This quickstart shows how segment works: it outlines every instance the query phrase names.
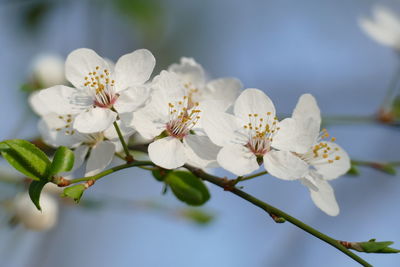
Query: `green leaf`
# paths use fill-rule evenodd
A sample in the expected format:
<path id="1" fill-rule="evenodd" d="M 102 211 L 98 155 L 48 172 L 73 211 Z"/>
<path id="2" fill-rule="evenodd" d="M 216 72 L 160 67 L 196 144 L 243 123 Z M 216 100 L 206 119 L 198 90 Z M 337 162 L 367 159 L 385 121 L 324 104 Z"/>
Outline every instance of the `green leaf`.
<path id="1" fill-rule="evenodd" d="M 390 247 L 388 247 L 394 243 L 395 242 L 389 241 L 375 242 L 375 240 L 373 239 L 367 242 L 360 242 L 359 244 L 363 250 L 363 252 L 370 253 L 399 253 L 400 251 L 400 250 L 395 249 Z"/>
<path id="2" fill-rule="evenodd" d="M 64 189 L 62 196 L 63 197 L 67 197 L 72 198 L 78 204 L 83 194 L 86 189 L 86 186 L 83 184 L 79 184 L 77 185 L 71 186 Z"/>
<path id="3" fill-rule="evenodd" d="M 181 212 L 182 216 L 200 225 L 205 225 L 210 223 L 214 218 L 214 216 L 210 213 L 200 209 L 196 208 L 187 208 L 189 209 L 185 209 Z"/>
<path id="4" fill-rule="evenodd" d="M 32 201 L 35 205 L 38 210 L 41 211 L 40 202 L 40 195 L 43 188 L 46 184 L 48 182 L 44 181 L 32 181 L 29 187 L 29 195 Z"/>
<path id="5" fill-rule="evenodd" d="M 68 148 L 64 146 L 60 146 L 56 151 L 52 162 L 50 168 L 49 178 L 50 177 L 57 174 L 62 172 L 66 172 L 70 171 L 73 167 L 74 163 L 74 155 L 73 151 Z"/>
<path id="6" fill-rule="evenodd" d="M 204 204 L 205 202 L 209 200 L 210 196 L 209 192 L 207 188 L 203 182 L 197 177 L 191 173 L 183 171 L 171 171 L 166 175 L 165 181 L 170 187 L 176 197 L 187 204 L 196 206 Z"/>
<path id="7" fill-rule="evenodd" d="M 28 141 L 17 139 L 7 140 L 2 142 L 0 146 L 0 150 L 3 157 L 16 169 L 25 175 L 34 180 L 48 180 L 48 169 L 50 165 L 50 161 L 47 157 L 45 153 Z"/>

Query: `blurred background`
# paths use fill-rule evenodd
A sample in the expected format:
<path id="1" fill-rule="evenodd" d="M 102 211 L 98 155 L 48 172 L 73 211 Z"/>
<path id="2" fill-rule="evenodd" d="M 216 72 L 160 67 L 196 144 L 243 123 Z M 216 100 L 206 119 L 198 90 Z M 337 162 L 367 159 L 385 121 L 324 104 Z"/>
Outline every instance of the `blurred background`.
<path id="1" fill-rule="evenodd" d="M 372 40 L 360 28 L 357 23 L 359 16 L 370 16 L 373 5 L 382 4 L 400 14 L 400 1 L 342 0 L 274 0 L 262 1 L 218 0 L 189 1 L 169 0 L 66 0 L 62 1 L 0 0 L 0 139 L 15 138 L 33 139 L 39 135 L 36 126 L 37 119 L 26 103 L 32 80 L 32 62 L 42 53 L 55 53 L 64 58 L 75 48 L 87 47 L 112 60 L 139 48 L 151 49 L 157 60 L 156 73 L 184 56 L 194 57 L 213 78 L 228 76 L 238 77 L 245 86 L 263 89 L 275 103 L 279 113 L 290 114 L 300 95 L 307 92 L 315 95 L 324 115 L 334 117 L 328 125 L 331 133 L 355 160 L 385 161 L 400 161 L 399 127 L 373 123 L 373 118 L 380 108 L 390 82 L 400 63 L 395 51 Z M 358 266 L 355 262 L 335 249 L 287 223 L 278 226 L 266 214 L 237 197 L 210 185 L 212 197 L 203 210 L 214 219 L 202 224 L 181 213 L 188 209 L 170 193 L 161 195 L 162 186 L 145 171 L 129 169 L 99 182 L 85 193 L 86 205 L 61 204 L 58 223 L 49 231 L 33 232 L 19 225 L 10 226 L 10 215 L 6 208 L 0 209 L 0 267 L 133 266 L 160 266 L 183 267 L 217 266 L 221 267 L 262 266 Z M 400 246 L 399 209 L 400 175 L 391 175 L 369 168 L 360 168 L 360 176 L 346 176 L 332 182 L 341 211 L 338 217 L 328 217 L 313 205 L 307 189 L 299 183 L 287 182 L 266 176 L 243 183 L 244 190 L 291 214 L 334 238 L 351 241 L 365 241 L 371 238 L 396 241 Z M 378 266 L 399 266 L 399 255 L 361 254 L 363 258 Z M 21 186 L 0 182 L 0 200 L 7 200 L 21 190 Z M 1 176 L 16 174 L 1 160 Z M 356 116 L 355 120 L 342 123 L 341 116 Z"/>

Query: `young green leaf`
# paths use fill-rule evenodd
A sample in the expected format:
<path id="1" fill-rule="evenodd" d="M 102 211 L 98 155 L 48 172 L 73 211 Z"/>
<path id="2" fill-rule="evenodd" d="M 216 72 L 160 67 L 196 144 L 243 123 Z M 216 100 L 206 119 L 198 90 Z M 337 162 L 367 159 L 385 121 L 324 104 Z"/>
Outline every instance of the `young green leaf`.
<path id="1" fill-rule="evenodd" d="M 48 179 L 48 169 L 50 165 L 50 161 L 44 152 L 28 141 L 17 139 L 12 140 L 7 140 L 2 142 L 0 146 L 0 150 L 3 157 L 16 169 L 25 175 L 34 180 L 39 180 L 43 181 Z"/>
<path id="2" fill-rule="evenodd" d="M 47 182 L 45 181 L 32 181 L 29 187 L 29 195 L 36 208 L 41 211 L 40 202 L 40 195 L 43 188 Z"/>
<path id="3" fill-rule="evenodd" d="M 60 146 L 56 151 L 52 162 L 50 168 L 49 175 L 50 177 L 57 174 L 62 172 L 66 172 L 70 171 L 73 167 L 74 163 L 74 153 L 68 148 L 64 146 Z"/>
<path id="4" fill-rule="evenodd" d="M 390 247 L 388 247 L 394 243 L 395 242 L 389 241 L 376 242 L 373 240 L 371 240 L 367 242 L 360 242 L 359 244 L 364 252 L 369 253 L 399 253 L 400 251 L 400 250 L 395 249 Z"/>
<path id="5" fill-rule="evenodd" d="M 210 223 L 214 218 L 214 216 L 210 213 L 204 210 L 203 210 L 196 208 L 188 208 L 183 210 L 182 210 L 181 214 L 183 217 L 188 219 L 194 222 L 199 225 L 205 225 Z"/>
<path id="6" fill-rule="evenodd" d="M 67 197 L 72 198 L 78 204 L 83 194 L 86 189 L 86 186 L 83 184 L 78 184 L 76 185 L 65 188 L 63 192 L 62 197 Z"/>
<path id="7" fill-rule="evenodd" d="M 210 196 L 209 192 L 207 188 L 202 181 L 191 173 L 183 171 L 171 171 L 166 175 L 165 181 L 170 187 L 176 197 L 187 204 L 196 206 L 204 204 L 205 202 L 209 200 Z"/>

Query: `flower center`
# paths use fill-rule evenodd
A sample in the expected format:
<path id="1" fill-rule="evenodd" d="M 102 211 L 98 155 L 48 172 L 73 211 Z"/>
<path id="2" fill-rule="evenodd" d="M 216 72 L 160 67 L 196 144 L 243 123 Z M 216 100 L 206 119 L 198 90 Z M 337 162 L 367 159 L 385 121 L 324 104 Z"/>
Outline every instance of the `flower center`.
<path id="1" fill-rule="evenodd" d="M 193 107 L 189 107 L 189 98 L 186 96 L 184 96 L 182 101 L 177 101 L 173 103 L 168 103 L 169 109 L 169 120 L 166 126 L 166 132 L 171 136 L 181 139 L 190 133 L 190 131 L 196 124 L 200 118 L 199 114 L 201 111 L 195 108 L 199 106 L 198 102 L 193 103 Z"/>
<path id="2" fill-rule="evenodd" d="M 87 76 L 84 77 L 85 81 L 84 86 L 88 88 L 90 93 L 93 98 L 94 106 L 105 108 L 111 108 L 117 100 L 118 96 L 115 91 L 115 81 L 110 78 L 110 73 L 108 69 L 100 70 L 100 66 L 96 66 L 94 72 L 89 72 Z"/>
<path id="3" fill-rule="evenodd" d="M 261 116 L 258 114 L 248 114 L 249 122 L 242 127 L 247 131 L 248 137 L 248 141 L 246 145 L 247 148 L 258 157 L 265 155 L 269 151 L 271 150 L 271 144 L 273 137 L 280 128 L 277 125 L 277 117 L 273 117 L 270 111 L 265 116 Z"/>
<path id="4" fill-rule="evenodd" d="M 295 154 L 298 156 L 302 159 L 308 163 L 313 165 L 330 164 L 334 163 L 336 161 L 340 160 L 340 156 L 334 156 L 333 154 L 340 150 L 337 147 L 333 149 L 328 143 L 322 141 L 325 139 L 329 138 L 330 136 L 326 129 L 322 129 L 317 141 L 317 144 L 310 149 L 311 150 L 306 153 L 302 155 Z M 330 141 L 335 143 L 336 139 L 337 138 L 332 137 Z"/>

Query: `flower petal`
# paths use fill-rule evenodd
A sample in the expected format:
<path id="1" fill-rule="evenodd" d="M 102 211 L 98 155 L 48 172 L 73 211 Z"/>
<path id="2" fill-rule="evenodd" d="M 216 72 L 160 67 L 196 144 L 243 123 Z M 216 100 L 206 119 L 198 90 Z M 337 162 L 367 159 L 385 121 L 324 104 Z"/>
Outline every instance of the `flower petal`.
<path id="1" fill-rule="evenodd" d="M 79 145 L 74 151 L 74 165 L 72 170 L 71 171 L 71 172 L 78 169 L 80 167 L 81 167 L 84 162 L 89 149 L 90 148 L 86 145 Z"/>
<path id="2" fill-rule="evenodd" d="M 157 140 L 150 144 L 148 148 L 148 153 L 151 160 L 157 165 L 166 169 L 174 169 L 182 166 L 185 164 L 187 157 L 185 153 L 185 149 L 183 144 L 179 139 L 171 137 L 166 137 Z"/>
<path id="3" fill-rule="evenodd" d="M 318 190 L 316 191 L 312 189 L 308 189 L 310 190 L 311 197 L 316 206 L 326 213 L 327 214 L 331 216 L 336 216 L 338 215 L 340 210 L 335 197 L 333 188 L 332 188 L 328 182 L 322 179 L 317 179 L 315 180 Z"/>
<path id="4" fill-rule="evenodd" d="M 308 118 L 307 120 L 296 120 L 292 118 L 287 118 L 279 123 L 279 128 L 273 138 L 272 144 L 271 145 L 275 148 L 281 150 L 295 152 L 300 154 L 304 154 L 308 152 L 316 142 L 319 135 L 320 123 L 312 118 Z"/>
<path id="5" fill-rule="evenodd" d="M 148 87 L 146 86 L 134 86 L 136 87 L 131 87 L 119 93 L 119 96 L 115 104 L 114 103 L 114 108 L 120 113 L 130 112 L 135 111 L 143 106 L 148 99 L 149 97 L 150 91 Z"/>
<path id="6" fill-rule="evenodd" d="M 166 119 L 160 119 L 160 117 L 156 110 L 150 105 L 138 110 L 138 111 L 133 113 L 133 117 L 130 121 L 128 120 L 123 122 L 128 125 L 135 128 L 138 133 L 146 139 L 152 139 L 159 135 L 166 129 L 165 124 L 166 126 Z"/>
<path id="7" fill-rule="evenodd" d="M 305 176 L 308 172 L 308 164 L 304 161 L 290 152 L 284 151 L 269 151 L 264 157 L 264 164 L 265 168 L 271 175 L 280 179 L 287 180 L 294 180 L 299 179 Z"/>
<path id="8" fill-rule="evenodd" d="M 247 121 L 249 117 L 249 114 L 258 114 L 263 117 L 267 116 L 269 113 L 268 117 L 271 123 L 275 116 L 275 109 L 274 105 L 269 97 L 265 93 L 258 89 L 251 88 L 249 89 L 245 89 L 240 95 L 237 99 L 234 106 L 234 114 L 244 120 Z"/>
<path id="9" fill-rule="evenodd" d="M 207 136 L 203 136 L 190 134 L 183 139 L 184 144 L 186 149 L 186 153 L 191 161 L 190 162 L 197 167 L 204 168 L 209 167 L 210 164 L 214 166 L 217 161 L 217 156 L 220 148 L 211 142 L 211 141 Z"/>
<path id="10" fill-rule="evenodd" d="M 123 56 L 118 60 L 115 66 L 115 73 L 116 85 L 115 87 L 117 92 L 133 86 L 140 85 L 144 84 L 150 77 L 154 68 L 156 61 L 153 55 L 149 50 L 145 49 L 138 49 L 131 53 Z"/>
<path id="11" fill-rule="evenodd" d="M 83 92 L 81 92 L 73 88 L 61 85 L 57 85 L 40 91 L 37 94 L 33 95 L 32 103 L 40 105 L 46 105 L 40 109 L 47 114 L 51 112 L 56 113 L 61 115 L 68 114 L 76 114 L 80 112 L 84 109 L 93 104 L 92 98 Z"/>
<path id="12" fill-rule="evenodd" d="M 31 93 L 28 98 L 28 103 L 29 101 L 30 106 L 35 113 L 40 116 L 43 116 L 47 114 L 51 113 L 51 112 L 47 107 L 45 103 L 38 97 L 39 91 L 34 91 L 36 92 Z"/>
<path id="13" fill-rule="evenodd" d="M 204 130 L 209 137 L 215 144 L 219 146 L 223 146 L 234 143 L 237 144 L 245 144 L 247 141 L 244 136 L 240 135 L 240 130 L 243 126 L 243 123 L 237 118 L 233 115 L 216 110 L 209 107 L 202 116 L 202 126 Z"/>
<path id="14" fill-rule="evenodd" d="M 335 143 L 329 142 L 324 142 L 322 143 L 327 144 L 330 149 L 329 157 L 325 159 L 321 159 L 317 161 L 314 161 L 311 163 L 319 174 L 321 174 L 325 180 L 331 180 L 339 177 L 347 173 L 351 166 L 350 158 L 344 149 Z M 330 164 L 328 160 L 332 160 Z"/>
<path id="15" fill-rule="evenodd" d="M 63 146 L 72 147 L 82 142 L 82 139 L 77 135 L 73 133 L 70 127 L 66 128 L 66 121 L 68 117 L 61 116 L 51 113 L 46 115 L 39 121 L 38 125 L 38 129 L 41 134 L 42 138 L 45 143 L 54 147 Z"/>
<path id="16" fill-rule="evenodd" d="M 388 31 L 399 41 L 397 38 L 399 37 L 400 31 L 400 20 L 398 17 L 398 15 L 388 8 L 380 5 L 374 7 L 373 13 L 375 20 L 376 18 L 376 23 L 386 30 Z"/>
<path id="17" fill-rule="evenodd" d="M 309 121 L 310 118 L 314 120 L 318 123 L 318 128 L 321 123 L 321 119 L 320 110 L 318 106 L 315 98 L 310 94 L 303 94 L 299 99 L 297 104 L 293 112 L 292 117 L 293 119 L 303 121 Z M 319 128 L 318 131 L 319 133 Z"/>
<path id="18" fill-rule="evenodd" d="M 239 176 L 245 175 L 250 173 L 258 169 L 259 167 L 256 156 L 245 147 L 242 145 L 229 145 L 223 147 L 218 154 L 217 159 L 218 162 L 221 167 Z"/>
<path id="19" fill-rule="evenodd" d="M 117 114 L 109 109 L 103 108 L 90 108 L 89 110 L 78 115 L 75 120 L 73 126 L 75 129 L 82 133 L 94 133 L 103 131 L 110 127 L 115 120 L 116 120 Z"/>
<path id="20" fill-rule="evenodd" d="M 231 104 L 236 100 L 239 95 L 240 91 L 243 87 L 241 81 L 235 78 L 219 78 L 221 79 L 216 79 L 209 82 L 207 84 L 205 88 L 205 93 L 209 99 L 222 100 L 229 102 Z"/>
<path id="21" fill-rule="evenodd" d="M 86 168 L 86 172 L 85 176 L 90 176 L 95 175 L 99 173 L 107 167 L 111 162 L 114 156 L 115 151 L 115 147 L 113 143 L 109 141 L 99 142 L 95 147 L 92 148 L 90 156 L 89 156 Z"/>
<path id="22" fill-rule="evenodd" d="M 85 77 L 89 76 L 89 72 L 100 72 L 106 69 L 110 72 L 110 69 L 107 62 L 94 51 L 90 49 L 85 48 L 81 48 L 73 51 L 67 57 L 65 65 L 66 77 L 76 88 L 81 89 L 85 88 L 84 84 L 86 83 Z"/>
<path id="23" fill-rule="evenodd" d="M 192 58 L 182 57 L 179 64 L 175 63 L 169 66 L 168 71 L 173 72 L 179 75 L 185 83 L 192 83 L 194 87 L 198 88 L 202 88 L 204 86 L 206 78 L 205 75 L 204 71 L 201 65 L 198 63 Z"/>

